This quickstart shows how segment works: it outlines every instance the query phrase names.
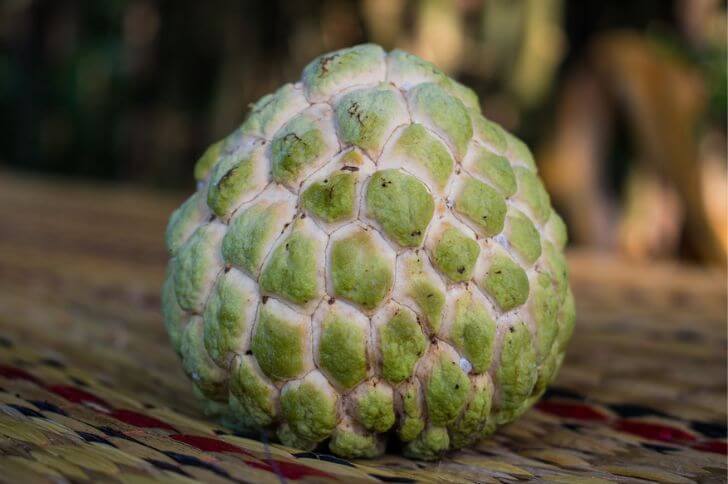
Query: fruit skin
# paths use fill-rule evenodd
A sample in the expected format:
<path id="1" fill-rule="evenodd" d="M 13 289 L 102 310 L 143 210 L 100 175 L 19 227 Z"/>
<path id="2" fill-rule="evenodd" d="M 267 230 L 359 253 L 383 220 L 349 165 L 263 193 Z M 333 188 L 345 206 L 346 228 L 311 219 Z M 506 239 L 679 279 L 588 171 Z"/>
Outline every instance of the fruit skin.
<path id="1" fill-rule="evenodd" d="M 559 369 L 576 319 L 563 251 L 567 227 L 553 210 L 527 145 L 481 115 L 476 95 L 424 60 L 401 51 L 387 52 L 369 43 L 323 55 L 305 67 L 301 81 L 284 86 L 255 103 L 241 127 L 206 150 L 194 170 L 199 189 L 171 217 L 165 238 L 170 257 L 161 306 L 170 340 L 205 407 L 228 425 L 251 434 L 271 430 L 284 445 L 308 450 L 326 444 L 331 452 L 347 458 L 372 457 L 383 453 L 387 436 L 401 440 L 405 456 L 434 460 L 448 450 L 470 445 L 523 414 L 543 393 Z"/>

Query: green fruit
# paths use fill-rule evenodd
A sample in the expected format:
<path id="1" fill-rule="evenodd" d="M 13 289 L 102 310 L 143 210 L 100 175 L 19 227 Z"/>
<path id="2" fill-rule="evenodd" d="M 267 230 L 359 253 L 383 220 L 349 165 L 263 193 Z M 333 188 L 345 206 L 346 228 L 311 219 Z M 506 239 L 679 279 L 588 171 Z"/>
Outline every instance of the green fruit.
<path id="1" fill-rule="evenodd" d="M 162 311 L 171 342 L 204 405 L 225 415 L 224 425 L 249 431 L 269 431 L 287 446 L 310 450 L 322 445 L 346 459 L 381 455 L 389 438 L 400 439 L 405 456 L 434 460 L 449 450 L 471 445 L 522 414 L 539 398 L 558 371 L 576 319 L 564 252 L 568 228 L 553 208 L 527 145 L 481 114 L 476 94 L 419 57 L 369 44 L 325 54 L 307 65 L 299 82 L 287 84 L 256 102 L 241 127 L 203 152 L 194 170 L 199 189 L 172 214 L 165 237 L 170 260 L 162 294 Z"/>

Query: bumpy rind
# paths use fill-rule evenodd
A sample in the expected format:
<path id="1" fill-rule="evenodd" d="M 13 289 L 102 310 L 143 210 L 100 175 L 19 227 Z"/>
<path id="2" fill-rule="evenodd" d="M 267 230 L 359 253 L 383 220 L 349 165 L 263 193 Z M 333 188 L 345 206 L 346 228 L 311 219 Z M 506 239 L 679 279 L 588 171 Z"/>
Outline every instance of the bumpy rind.
<path id="1" fill-rule="evenodd" d="M 558 370 L 574 325 L 574 306 L 563 255 L 567 228 L 552 208 L 526 145 L 481 115 L 476 94 L 446 76 L 432 64 L 402 51 L 386 53 L 376 45 L 363 45 L 323 55 L 305 67 L 301 82 L 287 85 L 256 102 L 243 126 L 205 151 L 194 171 L 199 190 L 171 216 L 166 238 L 171 258 L 163 291 L 163 314 L 171 340 L 206 407 L 224 415 L 224 422 L 246 431 L 274 430 L 284 444 L 309 450 L 326 441 L 331 451 L 345 457 L 371 457 L 383 452 L 386 433 L 401 439 L 407 456 L 435 459 L 445 451 L 470 444 L 520 415 L 539 398 Z"/>

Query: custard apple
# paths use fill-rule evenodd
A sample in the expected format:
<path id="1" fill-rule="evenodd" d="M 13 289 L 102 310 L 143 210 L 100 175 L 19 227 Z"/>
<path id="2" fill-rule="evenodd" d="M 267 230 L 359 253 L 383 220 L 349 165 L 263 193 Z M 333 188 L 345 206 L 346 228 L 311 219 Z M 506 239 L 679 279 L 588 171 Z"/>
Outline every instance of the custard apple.
<path id="1" fill-rule="evenodd" d="M 245 432 L 273 431 L 284 445 L 307 450 L 326 444 L 332 453 L 348 458 L 377 456 L 388 442 L 401 444 L 405 456 L 432 460 L 448 450 L 469 445 L 522 414 L 541 396 L 561 364 L 576 319 L 563 251 L 566 240 L 565 224 L 552 208 L 527 145 L 481 114 L 476 94 L 417 56 L 366 44 L 323 55 L 304 67 L 301 81 L 286 85 L 256 102 L 241 127 L 207 149 L 194 168 L 199 189 L 172 214 L 165 237 L 170 257 L 162 298 L 165 326 L 199 397 L 228 425 Z"/>

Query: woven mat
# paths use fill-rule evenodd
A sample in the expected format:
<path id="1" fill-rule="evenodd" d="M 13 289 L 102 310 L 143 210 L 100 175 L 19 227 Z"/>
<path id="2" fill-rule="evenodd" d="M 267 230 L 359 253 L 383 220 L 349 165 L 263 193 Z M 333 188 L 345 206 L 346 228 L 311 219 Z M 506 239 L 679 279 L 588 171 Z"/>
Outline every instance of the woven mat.
<path id="1" fill-rule="evenodd" d="M 100 480 L 106 482 L 230 482 L 340 481 L 431 482 L 492 482 L 522 480 L 565 482 L 724 482 L 726 471 L 726 274 L 672 265 L 641 265 L 587 253 L 570 253 L 569 258 L 578 312 L 578 323 L 566 362 L 553 388 L 538 406 L 491 438 L 436 463 L 422 463 L 390 454 L 378 459 L 350 462 L 322 453 L 306 452 L 236 436 L 202 415 L 163 331 L 158 298 L 166 257 L 161 238 L 167 216 L 182 198 L 115 186 L 90 186 L 25 178 L 0 171 L 0 480 L 14 483 Z"/>

